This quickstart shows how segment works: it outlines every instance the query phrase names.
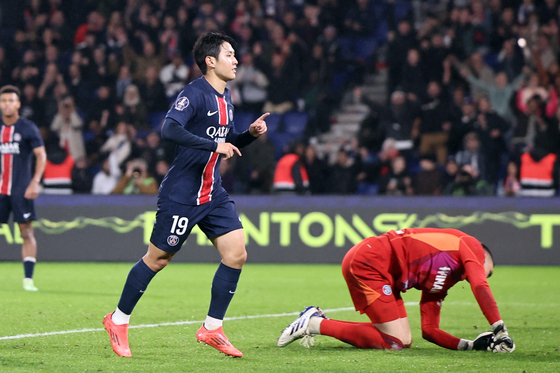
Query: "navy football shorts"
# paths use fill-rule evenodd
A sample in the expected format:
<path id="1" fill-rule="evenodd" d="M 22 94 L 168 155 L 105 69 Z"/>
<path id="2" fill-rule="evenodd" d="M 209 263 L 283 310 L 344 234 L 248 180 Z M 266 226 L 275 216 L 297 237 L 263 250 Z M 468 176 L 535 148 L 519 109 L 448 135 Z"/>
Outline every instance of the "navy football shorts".
<path id="1" fill-rule="evenodd" d="M 24 223 L 36 220 L 36 214 L 33 200 L 27 199 L 22 195 L 14 196 L 16 195 L 6 195 L 0 194 L 0 224 L 8 223 L 10 212 L 13 212 L 13 220 L 17 223 Z"/>
<path id="2" fill-rule="evenodd" d="M 156 216 L 156 221 L 151 235 L 150 242 L 158 248 L 167 252 L 178 252 L 194 227 L 197 223 L 199 227 L 205 234 L 209 238 L 215 237 L 242 228 L 234 202 L 230 200 L 227 194 L 223 193 L 216 199 L 202 205 L 197 206 L 185 205 L 177 203 L 165 197 L 158 196 L 158 208 Z"/>

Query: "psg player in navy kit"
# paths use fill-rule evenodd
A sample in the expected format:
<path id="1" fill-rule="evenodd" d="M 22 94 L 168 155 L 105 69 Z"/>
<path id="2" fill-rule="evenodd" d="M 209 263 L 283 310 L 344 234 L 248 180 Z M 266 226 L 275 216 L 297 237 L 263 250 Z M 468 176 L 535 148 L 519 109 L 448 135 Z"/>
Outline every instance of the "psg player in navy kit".
<path id="1" fill-rule="evenodd" d="M 37 247 L 31 223 L 36 217 L 33 200 L 37 197 L 40 191 L 40 183 L 46 164 L 46 153 L 42 138 L 36 125 L 27 119 L 19 117 L 20 99 L 20 92 L 18 87 L 8 85 L 0 88 L 0 109 L 2 113 L 0 128 L 0 225 L 8 222 L 10 212 L 13 212 L 13 220 L 18 224 L 23 241 L 22 254 L 24 269 L 23 288 L 28 291 L 37 291 L 33 281 L 33 272 L 36 261 Z M 35 170 L 32 174 L 32 166 L 33 154 L 36 159 Z"/>
<path id="2" fill-rule="evenodd" d="M 116 310 L 105 316 L 103 322 L 109 334 L 113 350 L 120 356 L 131 356 L 128 340 L 128 327 L 131 312 L 156 273 L 165 267 L 184 242 L 194 226 L 198 225 L 216 247 L 222 259 L 213 279 L 211 291 L 211 300 L 207 318 L 196 334 L 197 340 L 207 344 L 230 356 L 241 357 L 242 353 L 230 343 L 222 329 L 222 322 L 230 302 L 235 292 L 242 267 L 247 257 L 243 230 L 235 206 L 222 186 L 219 171 L 220 158 L 228 159 L 236 153 L 241 156 L 240 148 L 249 144 L 268 130 L 264 119 L 270 114 L 264 114 L 249 126 L 248 130 L 239 134 L 233 132 L 233 107 L 226 83 L 235 78 L 237 63 L 232 39 L 226 35 L 210 32 L 200 36 L 193 48 L 194 59 L 204 75 L 183 88 L 168 113 L 162 127 L 162 137 L 177 143 L 175 158 L 160 187 L 156 219 L 147 253 L 130 271 Z"/>

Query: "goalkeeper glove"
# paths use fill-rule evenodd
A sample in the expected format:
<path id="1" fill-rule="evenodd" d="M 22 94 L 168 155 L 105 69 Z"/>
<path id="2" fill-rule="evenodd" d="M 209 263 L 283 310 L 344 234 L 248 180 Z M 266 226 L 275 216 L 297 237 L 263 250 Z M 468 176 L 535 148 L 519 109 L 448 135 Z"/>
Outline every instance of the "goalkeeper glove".
<path id="1" fill-rule="evenodd" d="M 490 346 L 491 350 L 494 352 L 498 352 L 503 353 L 508 352 L 512 353 L 515 349 L 515 345 L 513 341 L 509 336 L 505 325 L 503 321 L 500 320 L 492 324 L 492 328 L 494 336 L 493 341 Z"/>
<path id="2" fill-rule="evenodd" d="M 466 350 L 489 351 L 491 351 L 491 345 L 494 340 L 494 334 L 491 332 L 485 332 L 478 335 L 474 341 L 466 340 L 461 340 L 459 349 Z"/>

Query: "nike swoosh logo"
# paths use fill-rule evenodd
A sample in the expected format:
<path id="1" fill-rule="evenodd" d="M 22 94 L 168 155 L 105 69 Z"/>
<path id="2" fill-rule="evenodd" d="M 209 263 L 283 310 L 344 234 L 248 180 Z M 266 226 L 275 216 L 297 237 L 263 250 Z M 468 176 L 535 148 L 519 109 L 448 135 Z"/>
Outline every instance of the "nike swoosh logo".
<path id="1" fill-rule="evenodd" d="M 231 291 L 230 289 L 229 293 L 231 294 L 235 294 L 235 291 Z"/>
<path id="2" fill-rule="evenodd" d="M 218 112 L 219 111 L 213 111 L 215 112 L 208 111 L 207 114 L 207 116 L 212 116 Z"/>
<path id="3" fill-rule="evenodd" d="M 24 213 L 23 216 L 25 219 L 29 218 L 31 215 L 31 213 Z"/>

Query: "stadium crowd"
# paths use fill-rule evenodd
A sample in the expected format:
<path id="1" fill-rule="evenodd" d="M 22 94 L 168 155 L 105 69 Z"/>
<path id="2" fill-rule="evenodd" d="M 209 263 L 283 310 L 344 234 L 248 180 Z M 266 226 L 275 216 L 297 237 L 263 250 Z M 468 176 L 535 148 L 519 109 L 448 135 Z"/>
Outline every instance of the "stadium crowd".
<path id="1" fill-rule="evenodd" d="M 223 186 L 231 193 L 273 194 L 276 164 L 284 166 L 284 173 L 296 174 L 293 189 L 281 192 L 308 194 L 452 195 L 505 195 L 554 196 L 558 188 L 557 159 L 560 142 L 558 96 L 560 85 L 558 0 L 457 0 L 442 1 L 316 0 L 135 0 L 119 1 L 5 0 L 0 5 L 0 86 L 11 84 L 21 88 L 21 115 L 38 124 L 46 145 L 48 161 L 43 184 L 45 193 L 155 193 L 173 158 L 174 148 L 161 140 L 158 129 L 167 110 L 183 86 L 202 75 L 190 55 L 194 41 L 205 31 L 223 31 L 237 40 L 236 53 L 240 62 L 236 79 L 229 86 L 236 109 L 236 125 L 240 132 L 263 112 L 271 112 L 269 132 L 244 151 L 244 155 L 222 163 Z M 314 139 L 331 128 L 331 115 L 351 88 L 355 99 L 371 108 L 354 140 L 331 144 L 337 157 L 330 158 L 318 153 Z M 361 88 L 367 74 L 375 74 L 377 69 L 387 69 L 387 104 L 370 101 Z"/>

